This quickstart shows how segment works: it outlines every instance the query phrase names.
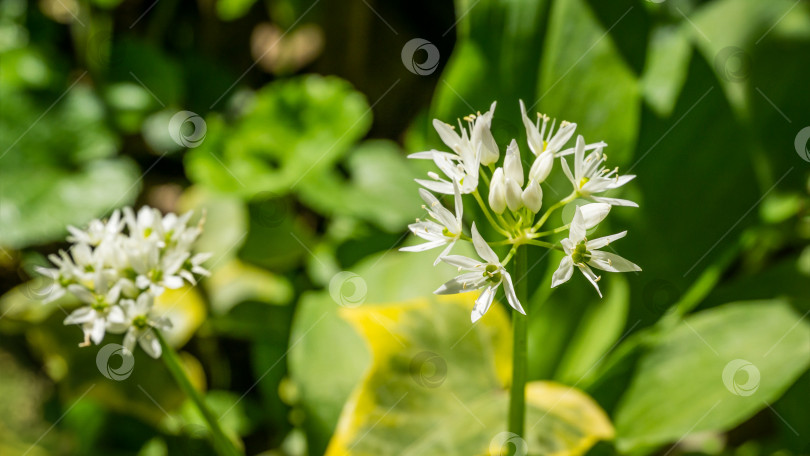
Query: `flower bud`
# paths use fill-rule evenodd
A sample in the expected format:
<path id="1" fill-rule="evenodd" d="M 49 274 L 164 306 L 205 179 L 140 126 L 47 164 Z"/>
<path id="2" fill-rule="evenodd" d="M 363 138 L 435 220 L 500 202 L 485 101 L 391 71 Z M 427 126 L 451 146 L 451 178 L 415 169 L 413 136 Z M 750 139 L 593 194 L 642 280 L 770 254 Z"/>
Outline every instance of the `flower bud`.
<path id="1" fill-rule="evenodd" d="M 503 169 L 499 167 L 495 171 L 491 180 L 488 198 L 489 204 L 491 208 L 495 213 L 499 214 L 503 213 L 506 207 L 506 190 Z"/>
<path id="2" fill-rule="evenodd" d="M 505 177 L 515 182 L 520 187 L 522 187 L 524 183 L 523 169 L 519 150 L 516 142 L 514 138 L 507 148 L 504 163 Z"/>
<path id="3" fill-rule="evenodd" d="M 498 161 L 499 157 L 499 150 L 491 131 L 491 124 L 495 109 L 496 103 L 493 103 L 489 111 L 478 117 L 472 132 L 472 142 L 474 147 L 480 147 L 480 164 L 487 166 Z"/>
<path id="4" fill-rule="evenodd" d="M 522 194 L 522 199 L 525 206 L 533 213 L 537 213 L 542 206 L 542 198 L 543 194 L 540 185 L 534 180 L 530 180 Z"/>
<path id="5" fill-rule="evenodd" d="M 529 174 L 529 179 L 537 182 L 538 184 L 544 182 L 552 170 L 554 158 L 554 153 L 546 152 L 540 154 L 535 160 L 530 169 Z"/>
<path id="6" fill-rule="evenodd" d="M 507 205 L 512 212 L 517 211 L 523 206 L 523 202 L 521 196 L 521 188 L 516 181 L 508 177 L 505 179 L 506 185 L 505 184 L 506 192 L 506 201 Z"/>

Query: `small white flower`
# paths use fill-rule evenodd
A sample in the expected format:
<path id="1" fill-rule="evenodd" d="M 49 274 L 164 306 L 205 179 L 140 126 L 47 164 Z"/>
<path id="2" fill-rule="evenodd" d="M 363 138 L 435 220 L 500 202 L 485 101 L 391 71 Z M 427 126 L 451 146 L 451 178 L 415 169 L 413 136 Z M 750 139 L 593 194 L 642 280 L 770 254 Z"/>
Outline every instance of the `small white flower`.
<path id="1" fill-rule="evenodd" d="M 129 247 L 131 251 L 130 261 L 132 268 L 137 275 L 134 282 L 138 289 L 143 290 L 149 289 L 153 294 L 158 295 L 163 294 L 164 288 L 175 289 L 183 287 L 183 279 L 179 273 L 190 253 L 184 251 L 175 251 L 167 253 L 162 252 L 155 241 L 144 241 L 139 243 L 134 239 L 133 245 Z"/>
<path id="2" fill-rule="evenodd" d="M 124 216 L 129 232 L 129 238 L 145 240 L 147 239 L 161 241 L 163 240 L 163 231 L 162 218 L 160 212 L 156 209 L 144 206 L 137 212 L 137 217 L 131 207 L 127 207 L 123 209 Z"/>
<path id="3" fill-rule="evenodd" d="M 527 114 L 525 106 L 522 100 L 519 101 L 523 123 L 527 133 L 527 138 L 531 151 L 538 157 L 544 153 L 554 156 L 559 153 L 561 149 L 573 135 L 577 127 L 577 123 L 561 122 L 559 129 L 555 133 L 554 128 L 556 123 L 556 119 L 553 120 L 547 116 L 538 114 L 538 120 L 534 124 Z M 549 121 L 553 123 L 548 127 Z M 542 125 L 539 123 L 542 119 Z"/>
<path id="4" fill-rule="evenodd" d="M 419 189 L 419 194 L 426 203 L 424 207 L 428 212 L 429 216 L 437 221 L 425 220 L 409 225 L 409 229 L 416 235 L 429 242 L 418 245 L 400 248 L 401 251 L 416 252 L 427 250 L 447 244 L 447 246 L 434 262 L 434 266 L 440 262 L 442 258 L 447 255 L 455 244 L 462 237 L 463 221 L 463 206 L 460 191 L 458 184 L 454 180 L 455 215 L 446 209 L 436 197 L 425 189 Z"/>
<path id="5" fill-rule="evenodd" d="M 102 273 L 98 271 L 95 283 L 95 290 L 90 290 L 81 285 L 75 284 L 68 285 L 68 290 L 87 305 L 74 311 L 64 320 L 64 324 L 80 324 L 86 338 L 81 346 L 87 346 L 91 340 L 98 345 L 103 339 L 108 326 L 123 323 L 124 313 L 118 305 L 120 294 L 120 287 L 116 285 L 108 287 L 109 283 Z"/>
<path id="6" fill-rule="evenodd" d="M 143 293 L 135 300 L 123 300 L 122 305 L 125 317 L 123 323 L 115 328 L 119 332 L 126 332 L 123 342 L 124 347 L 133 352 L 136 342 L 150 356 L 156 359 L 162 355 L 162 349 L 154 330 L 167 330 L 172 327 L 171 322 L 166 317 L 155 317 L 153 310 L 153 296 L 148 293 Z"/>
<path id="7" fill-rule="evenodd" d="M 210 276 L 210 271 L 203 267 L 202 264 L 212 257 L 212 253 L 205 252 L 207 253 L 199 253 L 192 256 L 183 266 L 183 267 L 178 274 L 191 284 L 196 285 L 196 281 L 195 274 L 199 276 Z"/>
<path id="8" fill-rule="evenodd" d="M 593 196 L 596 194 L 621 187 L 633 179 L 636 175 L 617 175 L 618 168 L 611 170 L 606 169 L 603 165 L 607 158 L 603 153 L 603 148 L 599 147 L 585 157 L 585 144 L 584 139 L 580 134 L 577 138 L 574 154 L 574 172 L 572 173 L 566 160 L 561 158 L 563 170 L 576 191 L 580 196 L 616 206 L 624 206 L 639 207 L 636 203 L 628 200 Z"/>
<path id="9" fill-rule="evenodd" d="M 570 225 L 569 237 L 561 241 L 565 254 L 553 276 L 551 286 L 555 287 L 569 280 L 573 273 L 573 266 L 577 266 L 596 289 L 601 298 L 602 295 L 597 283 L 601 279 L 593 271 L 590 266 L 609 272 L 618 272 L 641 271 L 640 267 L 618 255 L 598 250 L 625 236 L 627 231 L 591 240 L 586 240 L 586 231 L 593 222 L 606 214 L 603 207 L 588 209 L 592 212 L 587 218 L 583 214 L 583 207 L 577 207 L 574 217 Z"/>
<path id="10" fill-rule="evenodd" d="M 526 314 L 516 296 L 511 277 L 505 269 L 496 254 L 482 237 L 473 222 L 472 229 L 472 238 L 475 249 L 484 262 L 459 255 L 449 255 L 441 259 L 447 263 L 457 267 L 461 270 L 469 271 L 458 276 L 445 283 L 433 293 L 438 294 L 452 294 L 463 293 L 485 288 L 477 299 L 471 315 L 471 319 L 473 323 L 480 319 L 487 311 L 491 305 L 498 287 L 503 283 L 508 302 L 516 310 L 525 315 Z"/>
<path id="11" fill-rule="evenodd" d="M 416 179 L 419 184 L 432 191 L 444 194 L 453 194 L 453 181 L 458 182 L 462 194 L 468 194 L 473 192 L 477 189 L 479 177 L 479 166 L 497 162 L 499 155 L 498 149 L 490 130 L 492 117 L 497 103 L 493 103 L 489 111 L 483 114 L 466 116 L 468 127 L 464 128 L 459 121 L 459 128 L 461 135 L 455 132 L 452 126 L 437 119 L 433 120 L 433 125 L 443 142 L 451 149 L 452 153 L 433 150 L 411 154 L 408 158 L 433 160 L 439 169 L 446 175 L 449 180 L 441 178 L 438 174 L 432 172 L 427 175 L 433 180 Z"/>

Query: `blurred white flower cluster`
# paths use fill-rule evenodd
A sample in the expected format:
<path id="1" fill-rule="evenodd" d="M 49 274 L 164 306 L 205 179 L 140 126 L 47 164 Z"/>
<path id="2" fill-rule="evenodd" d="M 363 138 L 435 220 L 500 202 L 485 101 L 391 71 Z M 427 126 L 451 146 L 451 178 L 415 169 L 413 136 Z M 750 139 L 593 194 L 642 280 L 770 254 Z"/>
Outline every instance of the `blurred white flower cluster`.
<path id="1" fill-rule="evenodd" d="M 501 155 L 491 130 L 496 103 L 485 113 L 465 117 L 466 127 L 459 121 L 459 129 L 436 119 L 433 124 L 441 139 L 450 151 L 431 150 L 412 154 L 409 158 L 433 160 L 444 176 L 431 171 L 426 179 L 416 179 L 425 188 L 419 190 L 429 217 L 408 226 L 412 232 L 428 242 L 400 249 L 404 251 L 422 251 L 438 247 L 445 247 L 434 264 L 443 261 L 466 271 L 435 290 L 439 294 L 460 293 L 483 289 L 472 312 L 473 323 L 490 308 L 497 289 L 503 284 L 507 301 L 517 311 L 526 314 L 515 293 L 512 279 L 505 267 L 521 246 L 532 245 L 561 251 L 565 254 L 552 280 L 552 287 L 568 281 L 576 265 L 602 296 L 597 283 L 601 278 L 590 268 L 613 272 L 640 271 L 638 266 L 615 254 L 599 250 L 627 232 L 588 241 L 586 232 L 604 220 L 612 206 L 637 206 L 635 202 L 600 195 L 605 192 L 622 187 L 636 176 L 618 174 L 618 169 L 608 170 L 604 165 L 607 158 L 603 151 L 607 144 L 602 142 L 587 144 L 581 135 L 577 136 L 574 146 L 566 149 L 577 128 L 576 123 L 562 122 L 557 126 L 556 121 L 541 114 L 532 122 L 521 100 L 520 109 L 530 155 L 522 157 L 517 141 L 513 139 L 506 148 L 502 165 L 497 167 Z M 469 237 L 463 231 L 463 195 L 472 195 L 489 223 L 504 239 L 496 242 L 486 242 L 473 222 Z M 551 173 L 557 157 L 571 185 L 571 194 L 549 205 L 544 203 L 543 185 Z M 541 232 L 552 213 L 577 199 L 591 201 L 577 207 L 571 223 Z M 459 239 L 472 242 L 481 261 L 449 253 Z M 454 213 L 447 209 L 431 191 L 454 196 Z M 569 231 L 568 237 L 557 244 L 540 239 Z M 510 246 L 508 254 L 501 260 L 491 246 Z M 573 171 L 565 157 L 573 154 Z M 549 207 L 541 214 L 544 205 Z"/>
<path id="2" fill-rule="evenodd" d="M 46 303 L 69 293 L 74 295 L 85 305 L 70 314 L 63 323 L 80 325 L 84 334 L 84 342 L 79 346 L 101 343 L 106 333 L 126 333 L 123 345 L 132 352 L 137 342 L 146 353 L 155 358 L 161 356 L 161 348 L 153 330 L 166 330 L 172 326 L 168 319 L 155 314 L 153 301 L 167 289 L 180 289 L 185 283 L 196 284 L 196 277 L 210 274 L 202 265 L 211 255 L 207 253 L 191 254 L 193 244 L 202 231 L 202 221 L 197 226 L 189 226 L 190 212 L 180 216 L 171 213 L 164 216 L 156 209 L 144 206 L 136 213 L 129 207 L 115 211 L 107 221 L 93 220 L 85 231 L 70 226 L 68 241 L 73 243 L 69 250 L 48 257 L 56 268 L 37 268 L 38 272 L 51 281 Z"/>

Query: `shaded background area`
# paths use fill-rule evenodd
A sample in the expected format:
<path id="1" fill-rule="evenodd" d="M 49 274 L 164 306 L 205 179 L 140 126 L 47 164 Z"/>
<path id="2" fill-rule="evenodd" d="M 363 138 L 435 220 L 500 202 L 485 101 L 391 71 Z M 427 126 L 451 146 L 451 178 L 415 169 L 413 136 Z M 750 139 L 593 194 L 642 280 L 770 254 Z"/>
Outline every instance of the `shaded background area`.
<path id="1" fill-rule="evenodd" d="M 433 167 L 405 159 L 407 153 L 441 146 L 429 119 L 452 120 L 498 103 L 492 131 L 502 147 L 513 137 L 525 142 L 517 100 L 554 117 L 576 122 L 588 141 L 606 140 L 611 163 L 639 177 L 623 191 L 642 208 L 614 210 L 605 229 L 631 231 L 618 250 L 644 268 L 644 273 L 605 277 L 606 299 L 599 301 L 582 277 L 552 293 L 547 284 L 559 258 L 533 251 L 531 274 L 530 378 L 551 379 L 587 392 L 607 412 L 616 429 L 616 441 L 598 445 L 591 454 L 810 455 L 810 418 L 804 409 L 810 389 L 810 296 L 809 131 L 810 5 L 804 0 L 527 1 L 214 0 L 5 0 L 0 7 L 0 367 L 0 454 L 111 455 L 213 454 L 200 421 L 159 362 L 140 356 L 130 376 L 118 382 L 96 360 L 97 347 L 78 350 L 79 329 L 61 325 L 73 302 L 39 303 L 47 290 L 32 270 L 65 244 L 66 225 L 81 226 L 126 205 L 150 204 L 164 211 L 206 210 L 208 222 L 198 250 L 212 252 L 212 278 L 164 298 L 176 308 L 171 339 L 226 428 L 243 441 L 248 454 L 287 455 L 324 454 L 348 399 L 372 361 L 368 347 L 337 310 L 363 303 L 395 302 L 427 295 L 453 273 L 450 267 L 429 268 L 433 258 L 388 253 L 408 240 L 407 223 L 424 215 L 414 181 Z M 758 368 L 757 394 L 749 397 L 734 388 L 749 383 L 749 369 L 725 382 L 722 371 L 738 358 Z M 544 204 L 567 193 L 565 177 L 555 173 Z M 450 371 L 465 363 L 448 347 L 437 355 Z M 449 392 L 421 384 L 425 397 Z M 468 322 L 436 319 L 433 328 Z"/>

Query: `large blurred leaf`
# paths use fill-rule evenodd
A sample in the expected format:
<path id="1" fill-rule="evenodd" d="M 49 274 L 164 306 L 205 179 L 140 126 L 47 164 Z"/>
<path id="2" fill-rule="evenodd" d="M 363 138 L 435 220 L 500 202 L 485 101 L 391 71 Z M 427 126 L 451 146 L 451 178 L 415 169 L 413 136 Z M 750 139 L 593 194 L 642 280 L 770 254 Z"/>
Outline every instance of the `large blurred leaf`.
<path id="1" fill-rule="evenodd" d="M 332 278 L 326 291 L 305 293 L 298 302 L 290 337 L 289 367 L 292 378 L 300 392 L 301 406 L 305 413 L 305 424 L 310 450 L 316 454 L 323 452 L 335 427 L 344 404 L 360 379 L 370 360 L 364 343 L 347 322 L 337 315 L 341 305 L 371 305 L 375 303 L 400 301 L 428 295 L 453 274 L 454 268 L 443 264 L 436 267 L 432 265 L 435 258 L 431 252 L 416 254 L 390 251 L 366 258 L 350 271 L 340 273 Z M 329 388 L 323 388 L 323 378 L 329 378 Z M 457 253 L 470 255 L 470 251 L 459 248 Z"/>
<path id="2" fill-rule="evenodd" d="M 617 164 L 627 163 L 635 144 L 639 128 L 640 104 L 638 81 L 630 68 L 622 57 L 607 30 L 598 21 L 586 0 L 556 1 L 552 6 L 547 40 L 544 49 L 541 74 L 536 96 L 527 106 L 537 103 L 537 109 L 559 119 L 565 119 L 578 124 L 577 134 L 583 134 L 589 142 L 604 140 L 610 145 L 608 152 Z M 614 24 L 618 26 L 632 9 L 627 7 L 625 12 L 615 15 Z"/>
<path id="3" fill-rule="evenodd" d="M 129 159 L 114 158 L 118 146 L 116 137 L 104 124 L 104 111 L 102 105 L 89 88 L 79 83 L 65 92 L 63 99 L 56 98 L 40 104 L 25 94 L 0 87 L 1 106 L 0 115 L 0 244 L 15 248 L 55 240 L 64 236 L 66 224 L 83 225 L 91 219 L 105 214 L 115 207 L 132 203 L 138 192 L 138 169 Z"/>
<path id="4" fill-rule="evenodd" d="M 351 152 L 347 159 L 346 168 L 350 179 L 343 179 L 337 170 L 325 170 L 322 175 L 309 178 L 302 182 L 300 189 L 301 199 L 309 206 L 328 216 L 341 215 L 352 215 L 358 218 L 365 218 L 390 231 L 400 230 L 409 222 L 422 213 L 416 185 L 412 178 L 416 177 L 410 162 L 405 159 L 400 150 L 394 143 L 380 140 L 371 140 L 363 143 Z"/>
<path id="5" fill-rule="evenodd" d="M 365 338 L 372 352 L 372 366 L 345 407 L 327 455 L 432 454 L 460 455 L 483 454 L 501 454 L 504 442 L 498 442 L 498 430 L 505 429 L 508 395 L 505 388 L 510 372 L 510 325 L 502 308 L 494 307 L 481 322 L 470 327 L 468 320 L 475 298 L 472 294 L 416 300 L 397 304 L 344 310 L 343 314 Z M 613 430 L 606 416 L 592 400 L 577 390 L 549 382 L 532 382 L 527 387 L 527 431 L 525 440 L 530 454 L 582 455 L 598 440 L 612 437 Z"/>
<path id="6" fill-rule="evenodd" d="M 287 193 L 310 174 L 319 175 L 321 170 L 331 168 L 346 152 L 351 145 L 366 133 L 371 123 L 370 111 L 366 99 L 346 82 L 335 77 L 324 77 L 312 75 L 272 83 L 258 91 L 237 120 L 229 122 L 219 115 L 207 117 L 207 135 L 201 145 L 186 155 L 187 172 L 191 179 L 222 191 L 235 193 L 248 198 L 260 192 Z"/>
<path id="7" fill-rule="evenodd" d="M 784 302 L 773 300 L 729 304 L 693 315 L 662 338 L 642 359 L 629 389 L 623 398 L 615 415 L 618 447 L 623 452 L 676 441 L 685 435 L 705 431 L 724 431 L 739 424 L 777 399 L 810 365 L 810 327 Z"/>

